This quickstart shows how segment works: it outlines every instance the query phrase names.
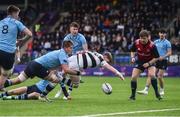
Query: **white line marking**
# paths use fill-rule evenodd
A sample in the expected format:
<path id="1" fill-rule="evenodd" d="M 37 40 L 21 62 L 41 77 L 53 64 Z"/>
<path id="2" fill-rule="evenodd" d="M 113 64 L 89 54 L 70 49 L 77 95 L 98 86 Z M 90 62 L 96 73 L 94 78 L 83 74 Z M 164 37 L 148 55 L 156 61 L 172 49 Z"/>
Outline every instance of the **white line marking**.
<path id="1" fill-rule="evenodd" d="M 81 117 L 92 117 L 103 116 L 107 116 L 120 115 L 130 114 L 143 113 L 156 112 L 170 111 L 173 111 L 180 110 L 180 108 L 174 108 L 170 109 L 164 109 L 154 110 L 150 110 L 136 111 L 123 112 L 113 113 L 99 114 L 90 115 L 78 116 Z"/>

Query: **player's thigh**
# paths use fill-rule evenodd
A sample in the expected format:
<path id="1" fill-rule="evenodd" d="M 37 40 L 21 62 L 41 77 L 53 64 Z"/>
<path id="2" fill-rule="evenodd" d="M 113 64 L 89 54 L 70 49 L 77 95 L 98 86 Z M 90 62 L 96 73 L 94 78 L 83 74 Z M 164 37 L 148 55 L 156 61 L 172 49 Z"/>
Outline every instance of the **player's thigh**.
<path id="1" fill-rule="evenodd" d="M 15 54 L 13 53 L 8 53 L 0 50 L 0 66 L 5 70 L 10 70 L 13 66 L 15 59 L 14 60 Z"/>
<path id="2" fill-rule="evenodd" d="M 135 68 L 133 68 L 132 74 L 132 78 L 131 79 L 133 80 L 138 78 L 140 74 L 141 72 L 142 74 L 142 70 Z"/>
<path id="3" fill-rule="evenodd" d="M 36 85 L 32 85 L 27 87 L 27 92 L 25 93 L 30 94 L 34 92 L 41 93 L 43 92 L 41 91 L 40 91 L 38 87 Z"/>
<path id="4" fill-rule="evenodd" d="M 148 68 L 148 77 L 155 77 L 156 70 L 155 66 L 152 66 Z"/>
<path id="5" fill-rule="evenodd" d="M 80 81 L 80 77 L 82 76 L 72 75 L 70 77 L 73 83 L 75 82 L 79 82 Z"/>
<path id="6" fill-rule="evenodd" d="M 40 64 L 34 61 L 30 61 L 32 62 L 29 62 L 27 66 L 24 71 L 24 73 L 28 76 L 26 77 L 31 77 L 32 78 L 36 76 L 43 79 L 44 78 L 45 78 L 49 75 L 49 71 Z"/>
<path id="7" fill-rule="evenodd" d="M 165 70 L 163 69 L 159 69 L 157 74 L 158 76 L 158 78 L 162 78 L 165 72 Z"/>

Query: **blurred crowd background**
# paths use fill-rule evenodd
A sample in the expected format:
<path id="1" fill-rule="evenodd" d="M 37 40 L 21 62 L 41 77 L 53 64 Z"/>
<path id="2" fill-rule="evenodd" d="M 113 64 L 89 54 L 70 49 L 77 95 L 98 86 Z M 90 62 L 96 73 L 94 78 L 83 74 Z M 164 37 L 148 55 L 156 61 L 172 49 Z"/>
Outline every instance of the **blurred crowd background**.
<path id="1" fill-rule="evenodd" d="M 102 53 L 105 51 L 110 51 L 114 56 L 115 63 L 120 63 L 125 64 L 129 62 L 129 49 L 131 45 L 138 37 L 140 30 L 145 29 L 151 31 L 151 39 L 154 40 L 158 38 L 158 29 L 162 27 L 167 30 L 167 37 L 170 41 L 172 45 L 173 53 L 180 53 L 180 0 L 113 0 L 34 0 L 36 1 L 28 0 L 8 0 L 4 1 L 0 1 L 1 6 L 0 11 L 0 19 L 6 16 L 6 9 L 9 4 L 13 4 L 19 6 L 22 10 L 20 15 L 21 19 L 28 27 L 32 29 L 34 37 L 29 41 L 21 44 L 22 58 L 22 63 L 23 63 L 38 57 L 50 51 L 61 48 L 61 43 L 64 37 L 69 31 L 69 25 L 72 21 L 76 21 L 80 24 L 80 28 L 79 32 L 84 35 L 88 43 L 89 49 L 92 51 L 96 51 Z"/>

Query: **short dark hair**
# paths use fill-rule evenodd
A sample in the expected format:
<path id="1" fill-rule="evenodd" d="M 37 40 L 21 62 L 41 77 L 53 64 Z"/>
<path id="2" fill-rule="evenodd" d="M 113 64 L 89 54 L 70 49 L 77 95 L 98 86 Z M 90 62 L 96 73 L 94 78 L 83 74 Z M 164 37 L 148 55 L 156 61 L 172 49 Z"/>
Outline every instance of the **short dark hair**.
<path id="1" fill-rule="evenodd" d="M 63 48 L 65 48 L 69 47 L 73 45 L 72 41 L 68 40 L 64 41 L 63 42 Z"/>
<path id="2" fill-rule="evenodd" d="M 7 14 L 10 15 L 14 12 L 20 12 L 20 10 L 17 6 L 13 5 L 9 5 L 7 8 Z"/>
<path id="3" fill-rule="evenodd" d="M 81 26 L 76 22 L 72 22 L 70 25 L 70 27 L 74 27 L 79 28 Z"/>
<path id="4" fill-rule="evenodd" d="M 139 34 L 139 37 L 148 37 L 150 34 L 150 32 L 146 30 L 141 30 Z"/>
<path id="5" fill-rule="evenodd" d="M 166 29 L 164 28 L 160 28 L 159 31 L 161 33 L 167 33 Z"/>

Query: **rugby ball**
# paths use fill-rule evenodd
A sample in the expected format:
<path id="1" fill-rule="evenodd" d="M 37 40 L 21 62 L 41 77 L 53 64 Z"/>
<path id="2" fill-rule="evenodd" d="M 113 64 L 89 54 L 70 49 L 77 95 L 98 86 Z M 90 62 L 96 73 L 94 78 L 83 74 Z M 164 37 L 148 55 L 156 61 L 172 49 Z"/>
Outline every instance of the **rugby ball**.
<path id="1" fill-rule="evenodd" d="M 103 83 L 102 86 L 102 91 L 106 94 L 108 95 L 112 93 L 112 86 L 108 83 Z"/>

